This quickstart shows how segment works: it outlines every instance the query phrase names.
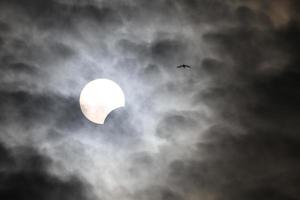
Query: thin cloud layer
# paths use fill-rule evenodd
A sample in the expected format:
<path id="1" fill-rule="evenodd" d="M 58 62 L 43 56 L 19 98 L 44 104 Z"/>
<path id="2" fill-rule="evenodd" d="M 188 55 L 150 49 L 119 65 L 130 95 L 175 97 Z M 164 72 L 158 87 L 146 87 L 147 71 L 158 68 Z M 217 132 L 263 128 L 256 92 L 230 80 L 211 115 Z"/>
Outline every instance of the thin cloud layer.
<path id="1" fill-rule="evenodd" d="M 295 0 L 257 1 L 221 0 L 131 1 L 104 1 L 30 0 L 25 2 L 18 0 L 0 1 L 0 122 L 1 126 L 0 147 L 0 199 L 131 199 L 147 200 L 244 199 L 299 199 L 299 148 L 299 79 L 299 3 Z M 118 83 L 124 91 L 126 98 L 126 107 L 112 112 L 103 126 L 91 124 L 82 114 L 78 102 L 80 91 L 86 83 L 97 78 L 108 78 Z M 176 65 L 184 64 L 192 65 L 192 69 L 177 69 Z"/>

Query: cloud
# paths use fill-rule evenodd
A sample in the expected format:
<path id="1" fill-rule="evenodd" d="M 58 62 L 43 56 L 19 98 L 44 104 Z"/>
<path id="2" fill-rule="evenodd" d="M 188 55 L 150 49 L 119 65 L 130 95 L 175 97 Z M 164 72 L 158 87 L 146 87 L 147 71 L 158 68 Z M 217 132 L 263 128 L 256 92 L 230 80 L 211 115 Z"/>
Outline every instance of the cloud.
<path id="1" fill-rule="evenodd" d="M 297 145 L 298 141 L 279 132 L 264 132 L 257 130 L 246 135 L 239 135 L 231 130 L 227 130 L 226 127 L 215 127 L 207 132 L 205 137 L 207 142 L 203 143 L 199 143 L 198 148 L 199 152 L 195 155 L 204 155 L 204 157 L 199 156 L 198 160 L 191 160 L 175 161 L 170 165 L 169 186 L 174 187 L 176 191 L 181 191 L 186 196 L 199 192 L 199 194 L 209 192 L 217 196 L 216 199 L 223 198 L 228 199 L 253 198 L 263 199 L 271 194 L 268 191 L 278 191 L 273 194 L 275 198 L 282 199 L 283 196 L 293 199 L 298 197 L 297 190 L 294 184 L 298 185 L 298 179 L 293 175 L 297 172 L 296 167 L 299 163 L 297 156 L 299 152 Z"/>
<path id="2" fill-rule="evenodd" d="M 91 191 L 88 185 L 79 178 L 75 176 L 60 178 L 50 173 L 48 169 L 51 165 L 51 160 L 38 152 L 38 151 L 29 147 L 15 147 L 12 149 L 1 144 L 0 147 L 1 156 L 0 163 L 0 175 L 1 179 L 0 184 L 0 197 L 3 199 L 12 199 L 16 200 L 23 199 L 50 199 L 48 200 L 57 199 L 94 199 Z"/>
<path id="3" fill-rule="evenodd" d="M 274 27 L 271 21 L 269 25 L 262 28 L 259 21 L 254 20 L 257 16 L 248 8 L 241 8 L 247 11 L 242 13 L 239 7 L 236 12 L 244 15 L 247 20 L 245 24 L 236 24 L 230 28 L 218 29 L 215 33 L 211 32 L 204 35 L 204 41 L 208 42 L 214 50 L 216 58 L 205 58 L 201 64 L 205 71 L 211 78 L 211 84 L 195 98 L 195 102 L 208 104 L 216 115 L 214 119 L 215 126 L 210 127 L 198 142 L 198 149 L 191 158 L 173 161 L 170 165 L 167 185 L 182 196 L 193 199 L 203 198 L 208 199 L 263 199 L 267 198 L 282 199 L 297 199 L 299 195 L 297 191 L 299 180 L 295 176 L 299 162 L 297 156 L 300 152 L 297 147 L 299 140 L 296 130 L 299 130 L 297 108 L 296 102 L 299 98 L 298 89 L 299 72 L 298 68 L 299 60 L 295 53 L 299 47 L 298 40 L 294 37 L 299 31 L 299 24 L 292 19 L 282 27 Z M 177 122 L 177 130 L 184 126 Z"/>
<path id="4" fill-rule="evenodd" d="M 0 190 L 11 199 L 20 197 L 11 195 L 26 192 L 26 198 L 53 199 L 59 194 L 64 198 L 90 199 L 89 194 L 95 193 L 96 199 L 139 199 L 143 200 L 190 199 L 297 199 L 299 183 L 297 176 L 299 145 L 299 69 L 299 23 L 298 4 L 296 0 L 280 1 L 199 0 L 155 1 L 70 1 L 60 0 L 36 1 L 3 0 L 0 4 L 0 104 L 1 142 L 0 170 L 6 173 L 0 181 Z M 126 96 L 126 106 L 111 113 L 103 126 L 94 125 L 85 119 L 81 113 L 78 101 L 80 90 L 87 82 L 96 78 L 109 78 L 119 83 Z M 192 69 L 180 70 L 175 67 L 182 63 L 192 65 Z M 18 184 L 23 181 L 29 186 L 22 189 Z"/>

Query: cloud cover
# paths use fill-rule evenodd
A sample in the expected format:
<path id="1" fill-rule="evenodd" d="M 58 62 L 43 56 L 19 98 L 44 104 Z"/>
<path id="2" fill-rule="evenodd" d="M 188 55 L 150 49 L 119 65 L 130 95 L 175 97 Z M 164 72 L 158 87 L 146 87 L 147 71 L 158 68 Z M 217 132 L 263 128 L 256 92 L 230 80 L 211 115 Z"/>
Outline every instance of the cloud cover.
<path id="1" fill-rule="evenodd" d="M 8 199 L 137 199 L 142 200 L 193 199 L 299 199 L 299 130 L 299 57 L 299 3 L 295 0 L 258 1 L 220 0 L 168 0 L 92 1 L 50 0 L 42 1 L 1 0 L 0 5 L 0 92 L 1 154 L 0 161 L 1 172 L 0 197 Z M 80 90 L 87 82 L 96 78 L 108 78 L 117 82 L 124 90 L 126 97 L 126 107 L 112 112 L 103 126 L 96 126 L 87 121 L 81 113 L 78 102 Z M 175 66 L 184 63 L 191 65 L 192 70 L 178 70 Z M 19 183 L 25 183 L 28 187 L 21 187 Z"/>

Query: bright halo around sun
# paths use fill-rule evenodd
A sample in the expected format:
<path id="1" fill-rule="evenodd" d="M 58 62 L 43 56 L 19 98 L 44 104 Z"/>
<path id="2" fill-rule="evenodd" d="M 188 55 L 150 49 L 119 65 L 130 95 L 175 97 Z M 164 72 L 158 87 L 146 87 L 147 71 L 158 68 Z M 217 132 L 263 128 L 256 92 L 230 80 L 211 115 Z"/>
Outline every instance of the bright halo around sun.
<path id="1" fill-rule="evenodd" d="M 80 96 L 80 101 L 79 99 L 81 109 L 85 117 L 89 120 L 97 124 L 103 124 L 106 118 L 110 112 L 118 108 L 125 106 L 125 97 L 123 92 L 121 88 L 114 82 L 110 80 L 106 79 L 96 79 L 86 84 L 82 90 Z"/>

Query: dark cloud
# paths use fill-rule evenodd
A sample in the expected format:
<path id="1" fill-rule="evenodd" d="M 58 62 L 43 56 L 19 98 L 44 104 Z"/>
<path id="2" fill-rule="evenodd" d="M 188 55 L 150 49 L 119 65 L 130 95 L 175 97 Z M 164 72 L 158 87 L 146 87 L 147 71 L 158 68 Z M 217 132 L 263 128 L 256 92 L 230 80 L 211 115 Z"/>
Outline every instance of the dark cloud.
<path id="1" fill-rule="evenodd" d="M 173 67 L 175 63 L 180 63 L 186 56 L 187 49 L 186 45 L 183 40 L 176 38 L 178 39 L 159 39 L 154 41 L 151 46 L 151 51 L 152 59 L 157 62 L 164 66 L 168 66 Z"/>
<path id="2" fill-rule="evenodd" d="M 75 50 L 68 46 L 64 44 L 60 43 L 55 43 L 51 45 L 50 48 L 52 52 L 52 54 L 53 54 L 58 57 L 63 57 L 64 59 L 68 59 L 67 58 L 76 54 L 75 51 Z"/>
<path id="3" fill-rule="evenodd" d="M 61 117 L 68 119 L 67 121 L 64 121 L 64 126 L 68 126 L 68 122 L 72 121 L 76 124 L 80 124 L 80 120 L 82 120 L 81 113 L 79 116 L 80 111 L 78 106 L 74 100 L 55 95 L 32 94 L 21 91 L 12 92 L 2 91 L 1 94 L 1 108 L 4 112 L 3 113 L 3 117 L 6 123 L 13 123 L 14 121 L 18 121 L 26 126 L 30 126 L 36 123 L 37 121 L 42 124 L 46 124 L 53 120 L 53 117 L 57 119 L 58 127 L 63 126 L 59 124 Z M 68 112 L 70 107 L 72 108 L 72 112 Z M 14 112 L 8 112 L 11 108 Z M 77 117 L 72 117 L 73 115 L 77 115 Z M 74 121 L 75 118 L 78 121 Z M 65 115 L 68 113 L 68 116 Z"/>
<path id="4" fill-rule="evenodd" d="M 154 80 L 158 80 L 162 79 L 162 72 L 158 65 L 153 64 L 149 64 L 146 68 L 139 73 L 139 75 L 143 81 L 146 81 L 144 82 L 152 84 L 156 81 Z"/>
<path id="5" fill-rule="evenodd" d="M 192 159 L 177 160 L 171 163 L 168 185 L 183 195 L 195 198 L 230 199 L 299 199 L 299 181 L 297 167 L 299 163 L 298 155 L 300 151 L 299 147 L 299 114 L 298 109 L 299 95 L 299 59 L 296 54 L 299 50 L 299 42 L 295 36 L 299 34 L 299 24 L 293 17 L 285 26 L 275 27 L 271 20 L 258 21 L 259 17 L 249 7 L 237 7 L 234 14 L 244 23 L 237 23 L 232 27 L 219 29 L 214 33 L 210 32 L 204 35 L 203 39 L 208 42 L 216 53 L 216 58 L 207 58 L 203 60 L 202 67 L 211 79 L 211 85 L 203 91 L 196 97 L 195 102 L 204 102 L 212 108 L 217 116 L 214 126 L 205 133 L 198 145 L 198 150 Z M 176 130 L 185 126 L 177 122 Z M 260 23 L 268 23 L 263 28 Z M 174 121 L 184 121 L 183 119 Z"/>
<path id="6" fill-rule="evenodd" d="M 147 56 L 148 58 L 150 54 L 149 51 L 149 44 L 145 42 L 140 42 L 140 43 L 133 41 L 125 39 L 121 39 L 117 44 L 117 49 L 120 50 L 120 53 L 125 56 L 132 57 L 132 56 L 137 58 L 138 59 L 147 59 Z"/>
<path id="7" fill-rule="evenodd" d="M 100 131 L 101 132 L 105 133 L 102 137 L 106 142 L 111 143 L 114 145 L 118 145 L 120 147 L 125 147 L 128 145 L 133 145 L 141 142 L 141 135 L 142 137 L 141 129 L 139 124 L 134 123 L 133 116 L 131 108 L 128 105 L 127 108 L 119 108 L 113 111 L 109 114 L 105 120 L 105 122 L 104 126 L 99 128 L 97 127 L 96 129 L 99 135 Z"/>
<path id="8" fill-rule="evenodd" d="M 68 4 L 53 0 L 47 0 L 42 2 L 37 0 L 32 0 L 25 2 L 19 0 L 7 1 L 3 0 L 0 4 L 8 9 L 16 9 L 22 12 L 32 20 L 33 20 L 31 26 L 36 25 L 43 30 L 51 28 L 60 28 L 66 31 L 73 31 L 75 30 L 73 25 L 80 20 L 91 20 L 102 25 L 109 23 L 111 25 L 114 23 L 120 23 L 121 21 L 120 17 L 109 7 L 98 7 L 92 4 L 80 5 L 74 3 Z"/>
<path id="9" fill-rule="evenodd" d="M 134 198 L 140 199 L 151 200 L 180 200 L 185 198 L 179 197 L 181 196 L 177 194 L 176 191 L 173 191 L 167 188 L 152 186 L 153 187 L 149 187 L 146 191 L 143 191 L 138 195 Z"/>
<path id="10" fill-rule="evenodd" d="M 2 21 L 0 21 L 0 30 L 1 34 L 6 33 L 10 31 L 10 25 Z"/>
<path id="11" fill-rule="evenodd" d="M 3 66 L 3 71 L 5 71 L 7 73 L 9 71 L 13 73 L 17 73 L 16 74 L 20 73 L 23 74 L 21 73 L 30 74 L 35 74 L 37 71 L 34 66 L 31 66 L 25 63 L 13 63 L 6 66 Z"/>
<path id="12" fill-rule="evenodd" d="M 179 0 L 178 3 L 182 9 L 185 16 L 193 23 L 215 23 L 232 21 L 234 19 L 232 15 L 231 8 L 232 10 L 230 1 L 212 0 L 213 1 L 207 0 L 203 0 L 199 1 L 195 0 L 189 0 L 185 1 L 183 0 Z"/>
<path id="13" fill-rule="evenodd" d="M 46 153 L 56 158 L 58 163 L 83 175 L 92 183 L 99 198 L 108 199 L 174 200 L 189 199 L 247 199 L 299 199 L 299 132 L 300 86 L 299 55 L 299 2 L 295 0 L 254 1 L 250 0 L 186 0 L 140 1 L 132 0 L 124 2 L 72 1 L 53 0 L 41 1 L 2 0 L 0 4 L 0 108 L 1 140 L 10 147 L 0 144 L 0 199 L 90 199 L 90 189 L 86 183 L 76 176 L 65 178 L 51 174 L 49 170 L 53 163 L 50 158 L 39 153 L 30 143 L 46 149 Z M 78 99 L 81 87 L 92 78 L 111 78 L 122 84 L 128 100 L 126 107 L 115 110 L 107 118 L 104 125 L 94 125 L 84 118 L 80 110 Z M 177 70 L 176 66 L 183 63 L 191 65 L 191 69 Z M 15 147 L 15 143 L 28 145 L 29 147 Z M 77 152 L 70 156 L 69 152 Z"/>
<path id="14" fill-rule="evenodd" d="M 186 195 L 188 195 L 199 192 L 200 197 L 202 192 L 208 191 L 219 196 L 215 199 L 264 199 L 274 195 L 274 199 L 286 199 L 282 197 L 293 199 L 297 199 L 298 195 L 299 181 L 297 169 L 299 165 L 298 155 L 300 151 L 297 146 L 299 141 L 278 132 L 267 133 L 257 130 L 256 132 L 245 135 L 234 135 L 233 130 L 226 130 L 226 127 L 215 127 L 205 134 L 208 142 L 199 144 L 199 150 L 198 155 L 204 155 L 203 159 L 199 156 L 199 160 L 187 161 L 175 161 L 170 166 L 170 185 L 176 184 L 175 188 L 177 188 Z M 278 191 L 271 195 L 270 191 Z"/>
<path id="15" fill-rule="evenodd" d="M 44 156 L 34 149 L 25 147 L 15 147 L 11 149 L 1 144 L 0 149 L 1 154 L 0 161 L 0 195 L 1 199 L 21 200 L 22 199 L 45 199 L 49 200 L 60 199 L 95 199 L 88 185 L 77 177 L 76 176 L 70 177 L 60 178 L 50 173 L 48 168 L 51 166 L 51 160 Z"/>
<path id="16" fill-rule="evenodd" d="M 232 30 L 231 32 L 225 34 L 221 33 L 217 35 L 212 35 L 214 39 L 209 41 L 216 43 L 220 46 L 222 54 L 228 56 L 234 63 L 217 64 L 222 71 L 226 70 L 228 71 L 219 75 L 215 73 L 213 75 L 219 79 L 214 82 L 219 91 L 215 90 L 215 99 L 220 102 L 217 97 L 222 98 L 222 104 L 232 105 L 241 111 L 254 114 L 253 118 L 262 118 L 270 124 L 276 115 L 283 120 L 292 116 L 295 117 L 293 110 L 297 107 L 296 103 L 299 97 L 297 90 L 299 71 L 296 66 L 299 62 L 298 58 L 294 53 L 298 51 L 299 45 L 298 39 L 294 37 L 299 31 L 298 25 L 292 22 L 286 27 L 278 29 L 268 29 L 262 32 L 253 30 L 244 32 L 239 29 Z M 212 69 L 217 67 L 209 66 L 212 62 L 205 61 L 204 67 Z M 221 106 L 227 111 L 226 105 Z M 243 112 L 235 111 L 238 114 Z M 268 112 L 269 116 L 265 116 Z M 254 120 L 255 124 L 258 121 Z M 266 122 L 261 123 L 266 125 Z"/>
<path id="17" fill-rule="evenodd" d="M 162 138 L 167 138 L 165 139 L 171 140 L 179 137 L 178 133 L 179 134 L 183 134 L 187 135 L 189 131 L 193 129 L 194 127 L 198 125 L 196 120 L 191 117 L 187 116 L 186 113 L 179 114 L 181 113 L 175 114 L 175 113 L 170 115 L 163 118 L 159 123 L 157 127 L 157 135 Z"/>

